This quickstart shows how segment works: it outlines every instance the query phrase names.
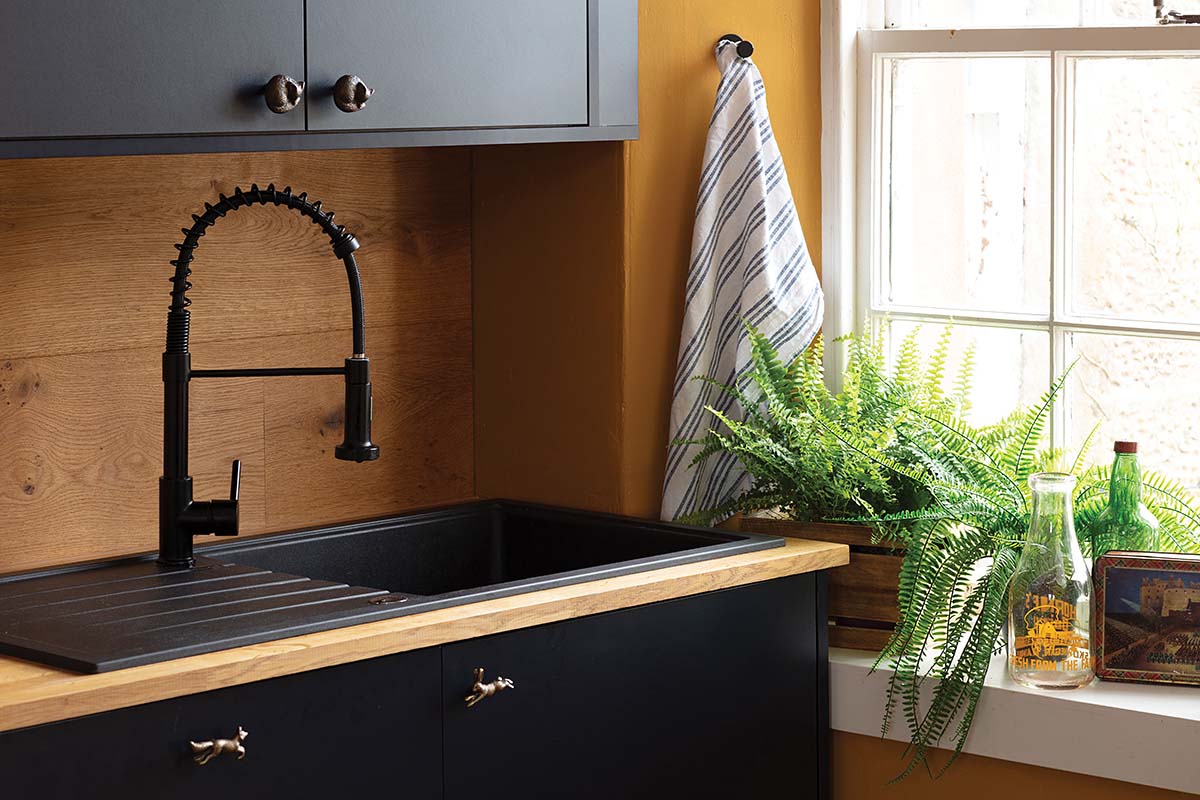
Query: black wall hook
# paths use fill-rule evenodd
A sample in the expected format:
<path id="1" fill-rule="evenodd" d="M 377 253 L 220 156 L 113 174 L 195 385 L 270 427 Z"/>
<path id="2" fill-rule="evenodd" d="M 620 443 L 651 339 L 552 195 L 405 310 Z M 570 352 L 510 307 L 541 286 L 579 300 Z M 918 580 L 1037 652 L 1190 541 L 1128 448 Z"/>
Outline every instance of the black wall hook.
<path id="1" fill-rule="evenodd" d="M 754 46 L 750 41 L 742 39 L 738 34 L 729 33 L 720 37 L 719 41 L 728 41 L 736 44 L 736 51 L 738 56 L 742 58 L 748 58 L 754 53 Z"/>

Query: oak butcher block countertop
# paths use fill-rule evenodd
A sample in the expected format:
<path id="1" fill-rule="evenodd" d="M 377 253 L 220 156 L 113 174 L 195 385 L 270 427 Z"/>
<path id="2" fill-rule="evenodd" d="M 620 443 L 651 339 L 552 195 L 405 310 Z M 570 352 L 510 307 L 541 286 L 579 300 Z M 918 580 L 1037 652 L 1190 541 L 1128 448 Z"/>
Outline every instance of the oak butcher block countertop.
<path id="1" fill-rule="evenodd" d="M 517 595 L 100 674 L 79 674 L 0 656 L 0 731 L 10 730 L 422 648 L 844 565 L 850 560 L 847 545 L 789 538 L 781 547 Z"/>

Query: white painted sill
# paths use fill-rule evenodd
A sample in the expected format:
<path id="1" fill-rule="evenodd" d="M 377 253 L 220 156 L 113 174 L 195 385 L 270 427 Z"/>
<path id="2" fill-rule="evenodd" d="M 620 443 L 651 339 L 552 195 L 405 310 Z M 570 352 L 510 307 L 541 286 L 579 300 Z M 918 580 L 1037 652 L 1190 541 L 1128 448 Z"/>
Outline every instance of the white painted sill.
<path id="1" fill-rule="evenodd" d="M 1009 679 L 1002 654 L 993 661 L 964 751 L 974 754 L 1167 789 L 1200 794 L 1200 687 L 1131 684 L 1099 681 L 1080 689 L 1058 692 L 1038 691 L 1019 686 Z M 831 725 L 834 730 L 879 737 L 889 671 L 869 672 L 875 656 L 864 651 L 830 648 Z M 901 717 L 887 738 L 907 741 L 907 727 Z"/>

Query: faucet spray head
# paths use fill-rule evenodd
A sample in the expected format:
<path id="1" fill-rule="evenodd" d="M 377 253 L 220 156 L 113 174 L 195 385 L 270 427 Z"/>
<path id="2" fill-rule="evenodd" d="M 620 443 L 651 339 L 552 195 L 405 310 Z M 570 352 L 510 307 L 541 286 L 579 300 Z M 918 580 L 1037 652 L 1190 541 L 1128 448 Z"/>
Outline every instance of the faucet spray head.
<path id="1" fill-rule="evenodd" d="M 343 442 L 335 447 L 335 457 L 341 460 L 359 462 L 378 460 L 380 448 L 371 441 L 371 428 L 372 406 L 369 361 L 364 355 L 357 354 L 345 360 L 345 417 Z"/>

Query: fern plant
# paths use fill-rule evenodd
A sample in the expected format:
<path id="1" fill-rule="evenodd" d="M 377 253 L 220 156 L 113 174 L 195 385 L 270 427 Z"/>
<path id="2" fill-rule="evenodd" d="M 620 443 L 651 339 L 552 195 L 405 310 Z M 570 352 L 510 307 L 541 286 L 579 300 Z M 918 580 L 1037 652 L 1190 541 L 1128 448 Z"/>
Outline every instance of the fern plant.
<path id="1" fill-rule="evenodd" d="M 754 359 L 753 382 L 760 394 L 753 400 L 738 392 L 745 419 L 739 422 L 717 415 L 725 427 L 707 439 L 707 455 L 723 448 L 736 454 L 754 478 L 752 489 L 715 510 L 711 515 L 782 507 L 797 519 L 820 518 L 871 525 L 878 539 L 899 540 L 905 546 L 897 594 L 900 621 L 875 666 L 891 668 L 883 732 L 902 717 L 911 737 L 900 779 L 922 764 L 933 773 L 929 752 L 949 740 L 954 751 L 939 775 L 961 754 L 1007 615 L 1007 589 L 1029 526 L 1031 501 L 1028 479 L 1035 472 L 1054 469 L 1078 475 L 1075 499 L 1076 525 L 1087 551 L 1089 527 L 1107 501 L 1108 467 L 1086 467 L 1094 429 L 1071 461 L 1043 444 L 1050 414 L 1068 375 L 1060 376 L 1034 407 L 1015 411 L 997 423 L 976 428 L 963 420 L 970 389 L 971 356 L 966 357 L 949 391 L 945 390 L 950 334 L 946 329 L 924 367 L 914 334 L 900 344 L 893 369 L 886 370 L 880 336 L 851 337 L 845 390 L 835 396 L 820 386 L 820 346 L 785 367 L 765 338 L 750 330 Z M 1182 551 L 1200 552 L 1200 511 L 1181 485 L 1145 471 L 1143 498 L 1174 546 Z M 800 480 L 823 480 L 825 486 L 801 486 Z"/>
<path id="2" fill-rule="evenodd" d="M 739 512 L 779 509 L 798 521 L 919 507 L 928 500 L 910 480 L 880 464 L 871 453 L 891 451 L 897 444 L 897 433 L 916 407 L 949 415 L 967 410 L 974 363 L 969 354 L 955 377 L 953 392 L 944 389 L 950 342 L 949 328 L 939 339 L 927 366 L 923 366 L 916 331 L 900 344 L 894 372 L 888 376 L 886 345 L 881 336 L 849 336 L 834 343 L 847 349 L 841 392 L 833 393 L 827 388 L 823 363 L 825 343 L 819 338 L 790 364 L 783 364 L 766 337 L 748 326 L 753 365 L 749 389 L 717 383 L 721 390 L 735 397 L 743 413 L 740 421 L 709 407 L 721 426 L 710 431 L 692 465 L 722 450 L 734 454 L 754 480 L 750 491 L 683 519 L 691 523 L 708 524 Z M 846 438 L 859 446 L 848 446 Z"/>

